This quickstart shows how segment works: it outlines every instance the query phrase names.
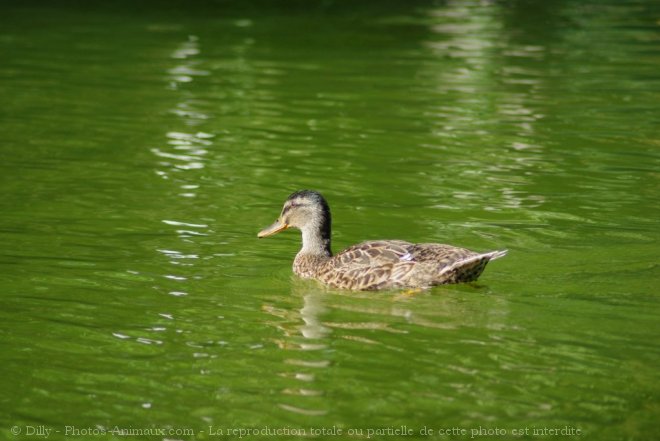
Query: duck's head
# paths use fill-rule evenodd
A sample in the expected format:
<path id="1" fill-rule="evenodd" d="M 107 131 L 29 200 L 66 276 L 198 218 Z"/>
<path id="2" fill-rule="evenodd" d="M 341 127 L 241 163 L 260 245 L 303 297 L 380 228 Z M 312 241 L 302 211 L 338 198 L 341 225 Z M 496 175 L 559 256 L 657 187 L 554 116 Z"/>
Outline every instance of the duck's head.
<path id="1" fill-rule="evenodd" d="M 290 195 L 285 202 L 279 217 L 272 225 L 262 230 L 258 234 L 259 238 L 270 236 L 289 228 L 295 228 L 300 229 L 303 233 L 303 241 L 305 241 L 305 236 L 319 236 L 319 239 L 327 240 L 328 247 L 331 233 L 331 216 L 329 207 L 327 202 L 321 194 L 315 191 L 309 190 L 301 190 Z"/>

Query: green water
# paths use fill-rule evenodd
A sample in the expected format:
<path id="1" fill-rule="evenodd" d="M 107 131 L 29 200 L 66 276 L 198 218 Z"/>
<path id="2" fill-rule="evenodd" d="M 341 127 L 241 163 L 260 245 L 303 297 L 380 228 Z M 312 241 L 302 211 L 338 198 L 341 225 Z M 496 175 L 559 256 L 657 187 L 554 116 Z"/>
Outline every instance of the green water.
<path id="1" fill-rule="evenodd" d="M 320 435 L 315 439 L 515 439 L 651 440 L 660 436 L 659 206 L 660 202 L 660 9 L 654 1 L 538 2 L 205 2 L 3 2 L 0 9 L 0 440 L 42 439 L 37 430 L 52 430 L 48 439 L 239 439 L 230 429 L 276 429 L 243 439 L 302 439 L 283 431 L 342 430 L 342 436 Z M 257 241 L 256 233 L 275 219 L 287 194 L 306 187 L 322 191 L 333 209 L 335 251 L 362 240 L 384 238 L 450 243 L 480 251 L 508 248 L 509 256 L 490 264 L 477 284 L 440 287 L 415 295 L 329 291 L 291 275 L 291 263 L 301 240 L 294 231 Z M 167 434 L 123 436 L 113 429 L 162 430 Z M 544 430 L 564 428 L 580 435 L 539 435 Z M 390 434 L 402 425 L 414 433 L 406 437 Z"/>

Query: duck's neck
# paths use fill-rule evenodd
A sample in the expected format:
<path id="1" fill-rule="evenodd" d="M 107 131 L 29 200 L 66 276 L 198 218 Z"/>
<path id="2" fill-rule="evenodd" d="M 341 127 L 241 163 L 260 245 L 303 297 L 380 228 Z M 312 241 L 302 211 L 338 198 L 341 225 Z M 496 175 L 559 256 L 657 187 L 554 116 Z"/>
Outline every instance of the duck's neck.
<path id="1" fill-rule="evenodd" d="M 331 244 L 331 225 L 329 219 L 319 219 L 319 221 L 305 226 L 302 230 L 302 247 L 298 255 L 310 255 L 322 257 L 332 257 Z"/>
<path id="2" fill-rule="evenodd" d="M 302 228 L 302 240 L 303 244 L 301 249 L 296 256 L 293 263 L 293 269 L 294 273 L 303 278 L 316 278 L 319 273 L 331 259 L 332 254 L 330 246 L 330 231 L 328 227 L 326 234 L 324 229 L 316 227 L 314 228 Z"/>

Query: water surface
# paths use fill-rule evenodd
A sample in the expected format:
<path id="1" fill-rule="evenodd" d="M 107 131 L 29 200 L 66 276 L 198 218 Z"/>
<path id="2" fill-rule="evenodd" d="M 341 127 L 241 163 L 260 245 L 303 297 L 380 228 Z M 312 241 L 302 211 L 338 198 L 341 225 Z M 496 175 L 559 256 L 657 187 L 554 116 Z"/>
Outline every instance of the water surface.
<path id="1" fill-rule="evenodd" d="M 471 431 L 483 429 L 475 439 L 558 439 L 533 430 L 568 428 L 582 432 L 560 439 L 633 440 L 660 437 L 658 250 L 660 61 L 657 5 L 642 1 L 565 1 L 534 4 L 527 2 L 327 2 L 322 4 L 253 2 L 241 4 L 27 2 L 3 5 L 0 32 L 0 325 L 3 373 L 0 380 L 0 431 L 5 439 L 34 439 L 30 427 L 52 428 L 51 439 L 80 439 L 89 428 L 87 439 L 125 439 L 112 428 L 181 431 L 138 439 L 224 439 L 231 428 L 287 430 L 340 429 L 348 439 L 365 439 L 369 429 L 382 431 L 375 439 L 395 439 L 384 431 L 404 426 L 421 439 L 471 439 Z M 477 284 L 440 287 L 415 295 L 331 291 L 292 276 L 290 266 L 301 239 L 292 231 L 258 242 L 255 233 L 275 219 L 287 194 L 306 187 L 323 191 L 333 210 L 335 251 L 362 240 L 384 238 L 450 243 L 478 250 L 509 248 L 509 257 L 492 263 Z M 438 435 L 440 428 L 466 429 L 467 435 Z M 292 437 L 269 433 L 251 439 Z"/>

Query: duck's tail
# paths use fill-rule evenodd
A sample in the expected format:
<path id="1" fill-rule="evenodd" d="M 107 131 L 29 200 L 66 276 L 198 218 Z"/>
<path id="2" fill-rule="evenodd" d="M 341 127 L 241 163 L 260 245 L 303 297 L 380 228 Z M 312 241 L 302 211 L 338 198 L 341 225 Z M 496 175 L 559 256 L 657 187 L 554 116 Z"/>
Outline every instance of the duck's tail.
<path id="1" fill-rule="evenodd" d="M 441 270 L 434 279 L 434 284 L 440 284 L 470 282 L 477 280 L 489 261 L 503 257 L 507 254 L 507 250 L 501 250 L 491 252 L 473 255 L 455 262 Z"/>
<path id="2" fill-rule="evenodd" d="M 495 251 L 487 253 L 481 254 L 481 256 L 490 256 L 488 261 L 497 259 L 506 256 L 508 252 L 508 250 L 497 250 L 499 251 Z"/>

